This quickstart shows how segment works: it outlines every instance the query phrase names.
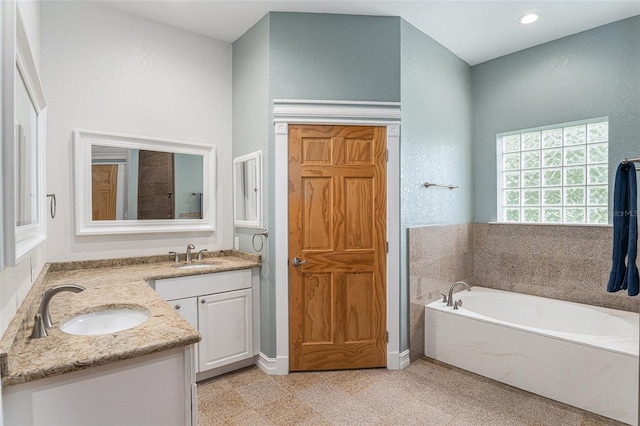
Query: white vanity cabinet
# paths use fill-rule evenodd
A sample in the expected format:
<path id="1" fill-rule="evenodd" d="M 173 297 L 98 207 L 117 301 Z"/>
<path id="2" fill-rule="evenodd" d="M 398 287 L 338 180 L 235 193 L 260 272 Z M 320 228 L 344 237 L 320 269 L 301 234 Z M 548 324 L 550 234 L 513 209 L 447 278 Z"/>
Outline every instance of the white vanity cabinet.
<path id="1" fill-rule="evenodd" d="M 196 345 L 196 358 L 197 380 L 201 380 L 239 368 L 254 364 L 254 357 L 259 351 L 259 269 L 247 269 L 156 280 L 152 285 L 165 300 L 202 335 L 202 341 Z"/>

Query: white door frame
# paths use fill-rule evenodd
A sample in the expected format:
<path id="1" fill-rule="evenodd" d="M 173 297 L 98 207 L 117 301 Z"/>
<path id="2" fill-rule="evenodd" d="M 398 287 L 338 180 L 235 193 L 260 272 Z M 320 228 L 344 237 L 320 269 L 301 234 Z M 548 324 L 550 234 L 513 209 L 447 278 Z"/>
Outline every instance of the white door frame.
<path id="1" fill-rule="evenodd" d="M 371 125 L 387 127 L 387 148 L 388 152 L 387 173 L 387 239 L 389 246 L 387 261 L 387 328 L 389 336 L 387 346 L 387 368 L 393 370 L 405 368 L 409 363 L 408 351 L 400 352 L 400 267 L 399 263 L 400 251 L 400 198 L 399 193 L 400 171 L 400 153 L 399 144 L 401 111 L 399 102 L 377 102 L 298 100 L 285 100 L 275 99 L 273 108 L 275 128 L 275 206 L 288 206 L 288 124 L 328 125 Z M 288 267 L 289 252 L 288 247 L 288 209 L 275 208 L 275 232 L 276 240 L 275 246 L 276 336 L 276 358 L 274 364 L 261 354 L 260 367 L 272 374 L 289 374 L 289 311 L 288 288 L 289 284 Z"/>

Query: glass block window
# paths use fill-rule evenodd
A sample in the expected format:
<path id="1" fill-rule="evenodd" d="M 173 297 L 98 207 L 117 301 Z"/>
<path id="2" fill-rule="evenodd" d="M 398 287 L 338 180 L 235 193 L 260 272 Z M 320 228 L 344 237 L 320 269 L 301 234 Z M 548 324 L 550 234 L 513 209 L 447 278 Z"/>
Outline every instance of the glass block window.
<path id="1" fill-rule="evenodd" d="M 608 119 L 596 119 L 583 122 L 501 134 L 497 136 L 498 150 L 498 220 L 509 222 L 584 224 L 608 224 Z"/>

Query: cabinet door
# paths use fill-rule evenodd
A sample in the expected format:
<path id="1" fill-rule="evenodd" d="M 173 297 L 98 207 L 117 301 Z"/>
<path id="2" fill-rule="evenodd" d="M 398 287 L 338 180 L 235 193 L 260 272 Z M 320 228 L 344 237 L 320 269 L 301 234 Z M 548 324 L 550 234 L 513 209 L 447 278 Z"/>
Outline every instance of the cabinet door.
<path id="1" fill-rule="evenodd" d="M 176 299 L 167 301 L 177 313 L 181 315 L 193 328 L 198 329 L 198 323 L 197 300 L 196 296 L 190 298 Z"/>
<path id="2" fill-rule="evenodd" d="M 198 331 L 198 301 L 197 297 L 179 299 L 169 300 L 166 302 L 194 328 Z M 199 372 L 198 359 L 200 342 L 199 344 L 194 345 L 195 373 Z"/>
<path id="3" fill-rule="evenodd" d="M 202 340 L 199 345 L 198 368 L 200 372 L 252 357 L 253 353 L 252 344 L 253 340 L 252 331 L 252 289 L 240 290 L 203 296 L 198 298 L 199 320 L 199 330 L 202 335 Z"/>

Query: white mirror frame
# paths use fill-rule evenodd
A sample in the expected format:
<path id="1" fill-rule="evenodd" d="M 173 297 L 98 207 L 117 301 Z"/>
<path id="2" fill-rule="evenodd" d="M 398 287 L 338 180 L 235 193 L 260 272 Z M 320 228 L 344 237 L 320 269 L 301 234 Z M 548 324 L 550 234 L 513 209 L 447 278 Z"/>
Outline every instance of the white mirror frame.
<path id="1" fill-rule="evenodd" d="M 263 216 L 262 212 L 263 208 L 262 203 L 262 195 L 263 191 L 262 182 L 262 151 L 257 151 L 238 157 L 233 160 L 233 195 L 234 217 L 234 227 L 262 228 Z M 255 172 L 256 176 L 256 220 L 245 220 L 237 218 L 237 209 L 236 209 L 239 190 L 236 180 L 236 167 L 240 164 L 253 159 L 255 160 L 256 168 Z"/>
<path id="2" fill-rule="evenodd" d="M 47 108 L 43 89 L 31 51 L 20 15 L 16 9 L 10 11 L 4 8 L 3 12 L 15 17 L 15 60 L 11 61 L 11 70 L 4 66 L 2 70 L 12 76 L 9 98 L 13 100 L 12 105 L 4 105 L 3 132 L 6 138 L 3 153 L 5 157 L 3 183 L 5 193 L 4 202 L 4 255 L 5 265 L 14 266 L 25 258 L 28 253 L 46 239 L 46 227 L 45 160 Z M 16 222 L 17 188 L 17 168 L 15 113 L 15 85 L 19 83 L 21 77 L 24 82 L 26 89 L 37 116 L 36 158 L 34 163 L 37 174 L 36 185 L 36 195 L 37 207 L 33 224 L 17 227 Z M 8 90 L 9 82 L 5 79 L 3 88 Z M 2 23 L 6 23 L 4 14 Z"/>
<path id="3" fill-rule="evenodd" d="M 181 232 L 215 232 L 215 180 L 216 174 L 215 165 L 216 151 L 214 146 L 191 142 L 156 138 L 82 129 L 74 129 L 74 164 L 75 198 L 75 227 L 77 236 L 95 235 Z M 92 190 L 91 185 L 92 145 L 106 146 L 133 149 L 158 151 L 203 156 L 203 219 L 139 220 L 92 220 L 91 202 Z"/>

